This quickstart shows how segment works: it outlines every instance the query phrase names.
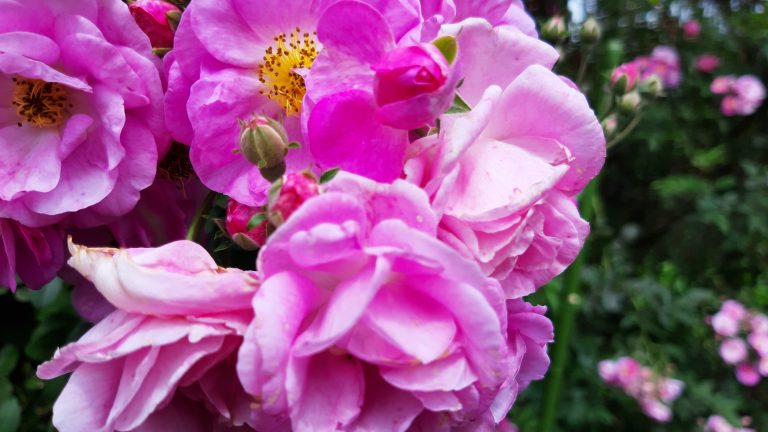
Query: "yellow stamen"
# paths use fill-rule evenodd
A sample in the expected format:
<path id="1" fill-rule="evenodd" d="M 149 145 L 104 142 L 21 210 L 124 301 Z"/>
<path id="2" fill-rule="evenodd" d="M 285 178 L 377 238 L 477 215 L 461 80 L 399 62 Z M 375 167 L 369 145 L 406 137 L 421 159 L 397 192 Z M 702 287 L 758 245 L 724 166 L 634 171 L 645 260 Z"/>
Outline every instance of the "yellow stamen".
<path id="1" fill-rule="evenodd" d="M 260 92 L 280 104 L 285 110 L 288 115 L 299 113 L 306 90 L 304 79 L 294 71 L 298 69 L 309 69 L 318 53 L 315 38 L 315 33 L 302 33 L 298 26 L 288 37 L 283 32 L 274 38 L 275 46 L 267 49 L 263 59 L 264 63 L 260 64 L 258 74 L 260 80 L 266 88 Z"/>
<path id="2" fill-rule="evenodd" d="M 19 77 L 13 77 L 15 87 L 11 104 L 16 107 L 17 115 L 23 120 L 37 127 L 48 127 L 57 126 L 63 123 L 67 116 L 67 109 L 73 106 L 67 103 L 67 94 L 65 85 L 57 83 L 50 83 L 42 80 Z"/>

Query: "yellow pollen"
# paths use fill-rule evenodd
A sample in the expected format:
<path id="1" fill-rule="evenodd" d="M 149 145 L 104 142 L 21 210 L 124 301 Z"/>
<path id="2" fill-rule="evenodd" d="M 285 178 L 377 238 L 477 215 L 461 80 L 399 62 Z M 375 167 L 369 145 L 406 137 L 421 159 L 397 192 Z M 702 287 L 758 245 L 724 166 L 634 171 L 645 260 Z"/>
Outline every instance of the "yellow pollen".
<path id="1" fill-rule="evenodd" d="M 263 59 L 263 63 L 259 65 L 258 78 L 266 88 L 260 92 L 280 104 L 285 110 L 287 115 L 299 113 L 306 89 L 303 77 L 296 73 L 296 69 L 309 69 L 318 53 L 315 38 L 316 33 L 303 33 L 298 27 L 287 36 L 283 32 L 274 38 L 275 46 L 267 49 Z"/>
<path id="2" fill-rule="evenodd" d="M 66 88 L 63 84 L 55 83 L 50 83 L 42 80 L 19 77 L 15 77 L 11 79 L 15 86 L 12 100 L 12 104 L 16 109 L 17 115 L 23 120 L 37 127 L 46 127 L 57 126 L 63 123 L 66 118 L 68 108 L 73 107 L 68 102 Z M 23 126 L 19 121 L 18 126 Z"/>

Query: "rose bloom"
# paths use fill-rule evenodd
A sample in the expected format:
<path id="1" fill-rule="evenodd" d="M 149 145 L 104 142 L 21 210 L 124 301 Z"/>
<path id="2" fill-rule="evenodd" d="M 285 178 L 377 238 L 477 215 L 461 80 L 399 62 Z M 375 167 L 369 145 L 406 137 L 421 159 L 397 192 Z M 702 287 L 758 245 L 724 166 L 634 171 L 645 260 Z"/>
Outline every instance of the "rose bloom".
<path id="1" fill-rule="evenodd" d="M 544 345 L 552 339 L 552 326 L 540 307 L 533 307 L 520 300 L 505 302 L 498 282 L 484 276 L 474 262 L 466 259 L 435 238 L 437 220 L 423 191 L 399 179 L 392 184 L 380 184 L 346 173 L 339 173 L 322 194 L 305 202 L 270 238 L 257 259 L 264 282 L 252 301 L 254 317 L 239 353 L 238 374 L 247 392 L 257 401 L 259 413 L 289 419 L 294 430 L 343 428 L 353 430 L 431 430 L 489 420 L 493 425 L 503 420 L 517 395 L 532 379 L 541 379 L 549 363 Z"/>
<path id="2" fill-rule="evenodd" d="M 405 170 L 408 180 L 423 187 L 430 195 L 433 205 L 441 216 L 438 236 L 467 257 L 475 259 L 486 274 L 500 280 L 508 297 L 520 297 L 531 293 L 564 270 L 577 256 L 589 229 L 588 224 L 580 218 L 573 198 L 601 168 L 605 154 L 605 141 L 601 127 L 582 94 L 542 66 L 531 66 L 521 72 L 504 90 L 492 85 L 469 113 L 442 116 L 440 133 L 415 142 Z"/>
<path id="3" fill-rule="evenodd" d="M 0 58 L 0 97 L 7 109 L 0 111 L 0 138 L 4 151 L 3 162 L 0 166 L 0 218 L 12 218 L 29 227 L 45 226 L 71 215 L 70 221 L 80 226 L 94 226 L 107 223 L 131 210 L 138 200 L 140 191 L 149 186 L 154 178 L 159 154 L 163 154 L 169 143 L 162 123 L 162 88 L 157 58 L 152 54 L 149 41 L 132 19 L 125 3 L 107 0 L 84 0 L 74 9 L 55 2 L 32 1 L 15 3 L 15 7 L 3 11 Z"/>

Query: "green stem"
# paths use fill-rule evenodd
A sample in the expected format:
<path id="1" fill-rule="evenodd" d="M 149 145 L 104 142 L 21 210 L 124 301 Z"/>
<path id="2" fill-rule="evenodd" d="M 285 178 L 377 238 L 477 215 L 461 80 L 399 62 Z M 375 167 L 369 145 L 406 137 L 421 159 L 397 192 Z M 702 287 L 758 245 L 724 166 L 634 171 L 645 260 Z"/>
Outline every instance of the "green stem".
<path id="1" fill-rule="evenodd" d="M 206 196 L 203 201 L 197 209 L 194 217 L 187 232 L 186 239 L 194 242 L 197 237 L 205 215 L 209 212 L 216 196 L 216 192 L 209 192 Z"/>
<path id="2" fill-rule="evenodd" d="M 555 426 L 560 390 L 566 365 L 570 362 L 568 349 L 580 300 L 579 292 L 581 272 L 587 249 L 587 242 L 578 257 L 566 271 L 564 277 L 564 285 L 559 304 L 559 317 L 555 324 L 556 334 L 550 369 L 545 385 L 544 399 L 540 426 L 538 430 L 542 432 L 551 432 Z M 594 206 L 593 202 L 596 197 L 598 182 L 596 177 L 584 190 L 580 198 L 580 213 L 585 220 L 590 221 L 593 217 Z"/>

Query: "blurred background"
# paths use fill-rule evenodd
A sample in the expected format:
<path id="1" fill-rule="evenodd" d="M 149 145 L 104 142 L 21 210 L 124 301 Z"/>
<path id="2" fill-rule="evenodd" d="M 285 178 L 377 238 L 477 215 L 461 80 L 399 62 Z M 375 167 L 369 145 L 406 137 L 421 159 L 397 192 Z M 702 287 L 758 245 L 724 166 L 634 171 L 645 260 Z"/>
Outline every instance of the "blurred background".
<path id="1" fill-rule="evenodd" d="M 766 1 L 526 0 L 526 6 L 541 28 L 549 24 L 547 37 L 563 53 L 557 71 L 573 80 L 587 95 L 607 131 L 610 147 L 604 171 L 579 198 L 583 216 L 592 223 L 592 234 L 576 264 L 530 300 L 547 305 L 556 326 L 556 343 L 549 348 L 553 364 L 547 378 L 523 392 L 509 416 L 521 431 L 734 431 L 741 427 L 768 432 L 768 377 L 736 375 L 737 364 L 755 364 L 761 359 L 750 344 L 746 354 L 728 364 L 721 353 L 724 337 L 713 330 L 712 318 L 729 298 L 738 301 L 752 318 L 768 310 L 768 105 L 761 105 L 748 115 L 734 115 L 711 87 L 717 77 L 752 75 L 768 83 L 768 18 Z M 69 291 L 59 279 L 38 292 L 22 289 L 15 295 L 0 292 L 0 339 L 6 342 L 0 350 L 0 431 L 50 431 L 51 406 L 65 381 L 42 382 L 33 376 L 36 365 L 50 357 L 56 347 L 79 336 L 87 327 L 70 306 Z M 608 363 L 601 378 L 598 363 L 629 356 L 647 372 L 622 370 L 624 374 L 641 374 L 646 382 L 659 383 L 664 377 L 681 381 L 683 389 L 661 403 L 669 412 L 657 406 L 643 406 L 638 391 L 609 378 Z M 677 81 L 659 88 L 646 82 L 636 97 L 620 97 L 610 78 L 616 66 L 630 62 L 647 66 L 670 52 L 655 50 L 662 45 L 676 50 L 677 63 L 662 58 L 660 74 L 678 72 Z M 711 416 L 719 416 L 734 429 L 706 426 Z M 733 338 L 748 338 L 750 328 L 742 322 Z M 719 64 L 701 65 L 701 55 L 715 56 Z"/>
<path id="2" fill-rule="evenodd" d="M 672 46 L 679 54 L 680 84 L 665 89 L 662 97 L 644 96 L 636 112 L 615 117 L 613 137 L 634 125 L 624 138 L 609 149 L 604 172 L 581 197 L 582 214 L 591 216 L 592 234 L 576 266 L 534 296 L 541 303 L 550 305 L 549 314 L 556 322 L 556 342 L 549 352 L 554 361 L 547 380 L 533 383 L 514 407 L 510 416 L 522 431 L 690 431 L 703 430 L 710 415 L 720 415 L 733 426 L 768 431 L 768 378 L 764 377 L 753 385 L 745 385 L 736 377 L 734 364 L 726 364 L 719 351 L 723 336 L 717 336 L 709 322 L 726 299 L 735 299 L 754 315 L 768 312 L 768 108 L 764 103 L 751 116 L 725 115 L 721 108 L 722 98 L 709 89 L 717 76 L 750 74 L 768 83 L 768 18 L 765 1 L 531 0 L 524 3 L 538 21 L 540 30 L 555 14 L 563 17 L 569 31 L 559 44 L 563 57 L 556 70 L 577 81 L 602 119 L 611 109 L 610 78 L 613 67 L 650 54 L 660 45 Z M 685 387 L 678 399 L 670 404 L 672 419 L 665 423 L 648 417 L 633 396 L 605 382 L 598 373 L 598 362 L 628 355 L 657 374 L 682 380 Z M 602 32 L 598 42 L 586 43 L 581 36 L 583 21 L 593 15 Z M 716 56 L 720 63 L 712 70 L 697 63 L 702 55 Z M 750 346 L 747 360 L 760 361 Z"/>

